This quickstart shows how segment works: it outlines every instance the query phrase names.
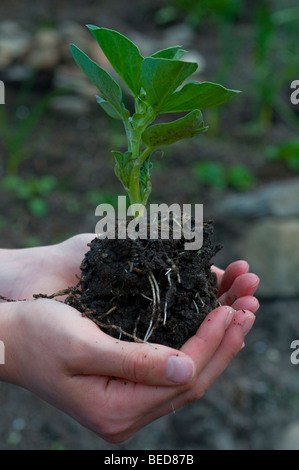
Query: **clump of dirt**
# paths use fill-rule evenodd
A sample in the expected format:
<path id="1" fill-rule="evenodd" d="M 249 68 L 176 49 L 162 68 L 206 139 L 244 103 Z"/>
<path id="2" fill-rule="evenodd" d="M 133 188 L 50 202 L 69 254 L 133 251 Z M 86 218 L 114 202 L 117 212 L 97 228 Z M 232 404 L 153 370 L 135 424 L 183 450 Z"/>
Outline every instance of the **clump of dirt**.
<path id="1" fill-rule="evenodd" d="M 213 221 L 203 223 L 203 244 L 200 250 L 184 250 L 185 239 L 183 235 L 179 240 L 171 236 L 167 239 L 140 239 L 132 240 L 131 238 L 121 239 L 96 238 L 89 244 L 90 248 L 81 263 L 81 277 L 77 285 L 66 299 L 66 303 L 74 307 L 97 324 L 104 331 L 114 337 L 129 341 L 158 343 L 178 349 L 195 333 L 207 314 L 217 306 L 217 279 L 215 274 L 211 272 L 212 258 L 222 248 L 218 245 L 214 247 L 210 239 L 213 233 Z"/>

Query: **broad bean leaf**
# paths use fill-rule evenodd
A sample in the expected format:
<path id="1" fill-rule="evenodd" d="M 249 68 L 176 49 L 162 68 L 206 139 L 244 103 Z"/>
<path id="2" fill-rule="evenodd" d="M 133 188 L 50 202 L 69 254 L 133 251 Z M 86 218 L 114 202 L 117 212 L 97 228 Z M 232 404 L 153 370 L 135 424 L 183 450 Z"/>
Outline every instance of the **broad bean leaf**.
<path id="1" fill-rule="evenodd" d="M 116 164 L 114 168 L 115 172 L 115 173 L 120 180 L 127 186 L 129 183 L 129 176 L 126 168 L 132 155 L 132 152 L 128 151 L 127 150 L 124 154 L 118 151 L 112 151 L 116 161 Z"/>
<path id="2" fill-rule="evenodd" d="M 185 50 L 181 49 L 181 46 L 173 46 L 165 49 L 160 50 L 155 53 L 151 55 L 151 57 L 156 58 L 175 59 L 177 60 L 181 58 L 186 52 Z"/>
<path id="3" fill-rule="evenodd" d="M 149 127 L 142 133 L 142 139 L 146 146 L 150 148 L 154 148 L 163 145 L 168 145 L 186 138 L 190 138 L 207 130 L 208 128 L 204 126 L 202 114 L 199 110 L 194 110 L 185 116 L 179 119 L 169 123 L 156 124 Z"/>
<path id="4" fill-rule="evenodd" d="M 93 61 L 82 51 L 76 46 L 72 44 L 71 46 L 71 50 L 73 57 L 77 64 L 90 80 L 98 89 L 106 100 L 110 103 L 120 116 L 127 115 L 128 111 L 126 110 L 122 100 L 122 92 L 120 87 L 110 75 Z"/>
<path id="5" fill-rule="evenodd" d="M 125 168 L 128 162 L 132 156 L 132 152 L 128 151 L 122 153 L 118 151 L 112 151 L 113 154 L 117 162 L 121 168 Z"/>
<path id="6" fill-rule="evenodd" d="M 96 100 L 97 102 L 108 115 L 113 118 L 116 119 L 122 120 L 122 116 L 120 116 L 120 115 L 110 103 L 110 102 L 97 95 L 96 96 Z"/>
<path id="7" fill-rule="evenodd" d="M 140 81 L 141 67 L 143 59 L 137 46 L 125 36 L 113 30 L 105 28 L 101 28 L 91 25 L 86 25 L 97 41 L 109 61 L 115 70 L 132 92 L 135 97 L 138 96 L 140 89 Z"/>
<path id="8" fill-rule="evenodd" d="M 156 58 L 150 57 L 143 60 L 141 71 L 141 84 L 146 93 L 146 100 L 152 107 L 157 114 L 159 113 L 163 104 L 167 97 L 175 91 L 184 81 L 188 77 L 195 72 L 198 66 L 196 63 L 187 62 L 162 58 Z"/>
<path id="9" fill-rule="evenodd" d="M 177 91 L 170 96 L 166 98 L 160 109 L 160 113 L 185 112 L 195 109 L 204 109 L 219 105 L 226 102 L 240 91 L 228 89 L 221 85 L 209 82 L 199 82 L 191 81 L 181 88 L 181 90 Z"/>

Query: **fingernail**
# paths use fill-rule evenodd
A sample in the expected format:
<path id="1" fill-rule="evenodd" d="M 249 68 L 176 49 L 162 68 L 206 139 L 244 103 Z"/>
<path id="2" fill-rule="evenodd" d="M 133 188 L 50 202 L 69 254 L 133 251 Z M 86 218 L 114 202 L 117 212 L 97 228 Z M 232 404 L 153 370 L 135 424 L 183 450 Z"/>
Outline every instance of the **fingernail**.
<path id="1" fill-rule="evenodd" d="M 194 374 L 194 370 L 193 365 L 191 361 L 184 357 L 178 356 L 172 356 L 168 358 L 166 366 L 166 377 L 170 380 L 175 383 L 187 383 L 192 378 Z"/>
<path id="2" fill-rule="evenodd" d="M 228 312 L 225 324 L 225 329 L 227 329 L 231 322 L 233 318 L 233 316 L 236 311 L 236 310 L 233 309 Z"/>
<path id="3" fill-rule="evenodd" d="M 245 321 L 243 325 L 243 333 L 245 337 L 247 334 L 251 329 L 255 320 L 255 316 L 249 316 Z"/>

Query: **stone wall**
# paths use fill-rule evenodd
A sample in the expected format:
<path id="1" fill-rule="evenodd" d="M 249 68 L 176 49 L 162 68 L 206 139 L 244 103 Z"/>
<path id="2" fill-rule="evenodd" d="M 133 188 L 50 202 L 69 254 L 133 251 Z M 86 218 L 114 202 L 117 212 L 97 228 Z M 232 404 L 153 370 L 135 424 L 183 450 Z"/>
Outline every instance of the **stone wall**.
<path id="1" fill-rule="evenodd" d="M 246 229 L 240 242 L 242 255 L 250 264 L 251 270 L 259 275 L 261 279 L 258 295 L 264 298 L 290 298 L 299 297 L 299 268 L 298 264 L 299 254 L 299 178 L 268 184 L 255 191 L 236 196 L 228 196 L 217 206 L 217 212 L 223 217 L 245 221 Z"/>

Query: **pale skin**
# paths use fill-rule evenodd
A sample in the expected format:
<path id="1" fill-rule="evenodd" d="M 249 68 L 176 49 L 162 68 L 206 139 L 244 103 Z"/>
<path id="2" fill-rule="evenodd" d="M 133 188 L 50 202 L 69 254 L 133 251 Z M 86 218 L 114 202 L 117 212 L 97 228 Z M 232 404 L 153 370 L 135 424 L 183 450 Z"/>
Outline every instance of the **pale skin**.
<path id="1" fill-rule="evenodd" d="M 0 303 L 0 339 L 5 345 L 5 365 L 0 364 L 0 379 L 24 387 L 71 416 L 109 442 L 118 443 L 128 439 L 147 424 L 189 403 L 201 398 L 244 345 L 244 337 L 252 327 L 259 304 L 254 294 L 259 284 L 259 278 L 249 271 L 248 262 L 240 260 L 230 264 L 225 271 L 212 267 L 218 278 L 220 306 L 210 313 L 200 327 L 196 335 L 189 339 L 179 351 L 165 346 L 126 342 L 112 338 L 102 331 L 90 320 L 81 316 L 78 311 L 56 300 L 42 299 L 32 300 L 33 293 L 49 294 L 76 284 L 80 263 L 87 249 L 87 244 L 94 236 L 90 234 L 82 234 L 71 238 L 60 244 L 21 250 L 0 250 L 0 295 L 20 301 Z"/>

